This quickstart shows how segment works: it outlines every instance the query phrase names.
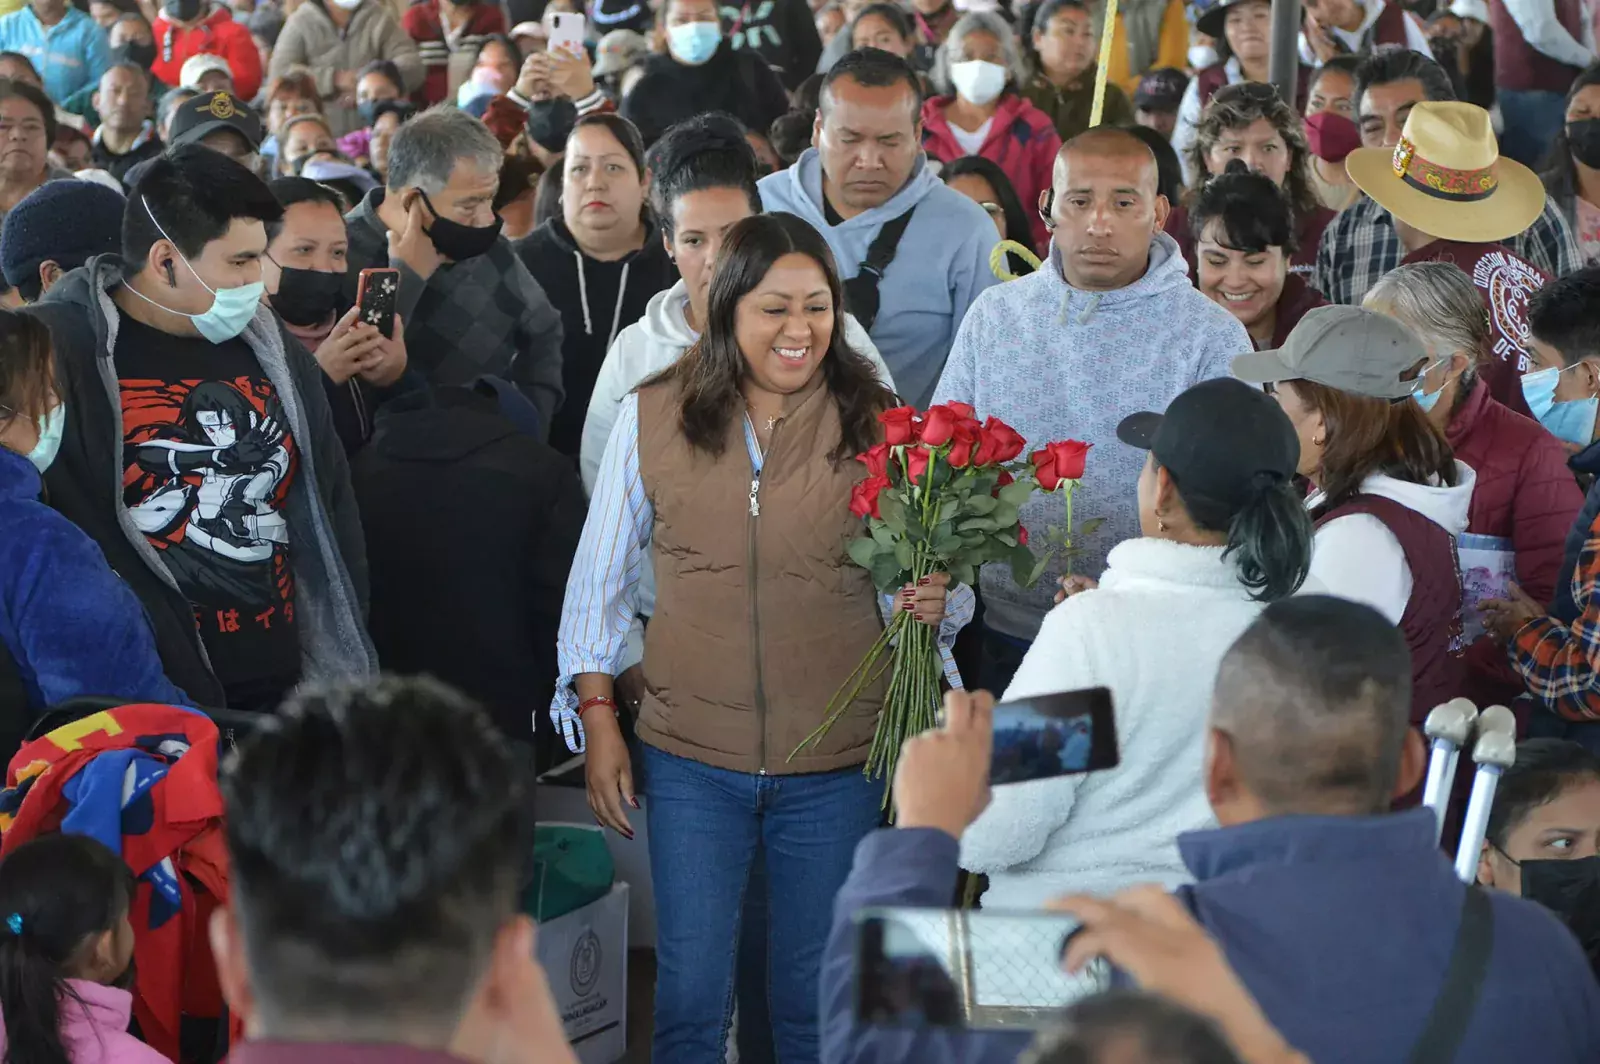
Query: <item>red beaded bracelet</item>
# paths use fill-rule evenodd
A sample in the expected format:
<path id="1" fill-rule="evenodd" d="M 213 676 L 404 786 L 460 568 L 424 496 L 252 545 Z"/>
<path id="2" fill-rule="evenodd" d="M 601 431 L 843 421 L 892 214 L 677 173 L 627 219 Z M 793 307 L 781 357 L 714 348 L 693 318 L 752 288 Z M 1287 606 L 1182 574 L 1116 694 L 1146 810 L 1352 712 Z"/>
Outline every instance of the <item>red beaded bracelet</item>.
<path id="1" fill-rule="evenodd" d="M 605 696 L 598 696 L 582 701 L 577 709 L 580 717 L 588 709 L 598 705 L 605 705 L 610 706 L 613 713 L 617 713 L 617 704 L 612 698 Z"/>

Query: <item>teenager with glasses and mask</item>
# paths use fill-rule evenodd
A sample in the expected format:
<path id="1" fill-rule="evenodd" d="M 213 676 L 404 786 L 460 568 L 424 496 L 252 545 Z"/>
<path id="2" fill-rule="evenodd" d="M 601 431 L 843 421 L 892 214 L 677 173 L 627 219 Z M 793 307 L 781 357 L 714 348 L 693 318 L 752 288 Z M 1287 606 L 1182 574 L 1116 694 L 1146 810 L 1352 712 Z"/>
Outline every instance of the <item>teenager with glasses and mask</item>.
<path id="1" fill-rule="evenodd" d="M 620 722 L 615 679 L 626 659 L 630 613 L 647 548 L 652 552 L 658 606 L 645 640 L 643 697 L 637 720 L 658 923 L 655 1061 L 694 1064 L 719 1058 L 729 1032 L 742 901 L 757 847 L 764 847 L 768 880 L 770 1007 L 779 1059 L 817 1058 L 817 974 L 833 896 L 844 878 L 855 843 L 880 821 L 883 783 L 862 774 L 882 693 L 875 684 L 817 745 L 795 755 L 848 671 L 884 629 L 881 598 L 842 550 L 859 523 L 848 505 L 858 477 L 851 459 L 881 441 L 878 415 L 897 402 L 868 361 L 845 341 L 840 280 L 824 241 L 803 219 L 782 213 L 745 218 L 727 232 L 709 288 L 702 335 L 684 356 L 626 398 L 607 447 L 565 600 L 558 653 L 562 674 L 551 716 L 573 750 L 585 750 L 589 802 L 600 822 L 631 839 L 636 784 Z M 941 630 L 942 645 L 970 615 L 970 592 L 957 592 L 946 623 L 946 579 L 941 575 L 899 593 L 889 605 Z"/>
<path id="2" fill-rule="evenodd" d="M 1551 202 L 1559 208 L 1572 228 L 1585 264 L 1600 264 L 1600 62 L 1589 67 L 1574 80 L 1567 93 L 1564 125 L 1556 135 L 1540 175 Z"/>
<path id="3" fill-rule="evenodd" d="M 98 255 L 29 310 L 50 325 L 61 395 L 69 412 L 60 454 L 45 476 L 53 505 L 89 534 L 146 606 L 167 673 L 201 704 L 269 712 L 302 678 L 369 675 L 377 664 L 364 628 L 365 554 L 344 457 L 324 396 L 321 369 L 262 303 L 266 224 L 281 220 L 282 210 L 265 184 L 235 161 L 200 145 L 185 145 L 156 160 L 132 193 L 122 226 L 122 255 Z"/>

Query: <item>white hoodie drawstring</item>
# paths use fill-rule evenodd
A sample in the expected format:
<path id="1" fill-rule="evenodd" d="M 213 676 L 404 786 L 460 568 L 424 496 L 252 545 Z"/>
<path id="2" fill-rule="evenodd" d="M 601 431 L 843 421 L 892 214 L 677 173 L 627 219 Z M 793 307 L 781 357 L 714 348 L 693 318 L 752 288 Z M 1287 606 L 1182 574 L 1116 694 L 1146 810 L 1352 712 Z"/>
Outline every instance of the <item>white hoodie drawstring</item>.
<path id="1" fill-rule="evenodd" d="M 580 251 L 574 249 L 574 256 L 576 261 L 580 292 L 580 300 L 582 308 L 586 335 L 592 335 L 592 321 L 587 296 L 583 257 Z"/>
<path id="2" fill-rule="evenodd" d="M 608 352 L 616 338 L 619 328 L 629 271 L 632 262 L 625 262 L 621 274 L 618 293 L 614 311 L 613 321 L 606 348 Z"/>
<path id="3" fill-rule="evenodd" d="M 1082 325 L 1087 324 L 1090 318 L 1097 308 L 1103 294 L 1096 292 L 1090 296 L 1088 303 L 1082 312 L 1078 315 L 1078 324 Z"/>

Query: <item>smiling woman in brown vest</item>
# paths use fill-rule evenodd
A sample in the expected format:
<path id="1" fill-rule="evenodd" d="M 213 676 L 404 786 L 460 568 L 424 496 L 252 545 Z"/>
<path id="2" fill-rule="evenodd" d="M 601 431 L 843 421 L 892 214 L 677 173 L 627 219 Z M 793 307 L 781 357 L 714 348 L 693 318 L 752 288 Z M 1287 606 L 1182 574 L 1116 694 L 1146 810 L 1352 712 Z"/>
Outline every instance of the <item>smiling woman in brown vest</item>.
<path id="1" fill-rule="evenodd" d="M 658 913 L 654 1062 L 694 1064 L 720 1059 L 729 1027 L 741 909 L 752 860 L 764 848 L 769 888 L 769 1001 L 779 1060 L 817 1059 L 817 977 L 833 896 L 847 876 L 856 843 L 879 823 L 882 785 L 861 773 L 882 699 L 882 684 L 867 690 L 830 732 L 801 756 L 789 756 L 820 723 L 830 699 L 884 628 L 879 601 L 866 572 L 850 563 L 845 546 L 862 526 L 849 510 L 850 492 L 862 475 L 854 457 L 880 440 L 878 414 L 895 403 L 867 360 L 844 342 L 840 281 L 827 246 L 814 229 L 792 214 L 771 214 L 741 220 L 728 231 L 711 280 L 703 335 L 679 361 L 624 400 L 605 454 L 563 610 L 556 718 L 571 724 L 574 701 L 583 726 L 589 801 L 599 821 L 632 838 L 625 806 L 637 807 L 627 745 L 618 722 L 613 677 L 623 659 L 642 553 L 652 543 L 658 598 L 645 640 L 643 701 L 637 708 L 652 878 Z M 926 623 L 938 624 L 945 613 L 943 577 L 894 600 Z"/>

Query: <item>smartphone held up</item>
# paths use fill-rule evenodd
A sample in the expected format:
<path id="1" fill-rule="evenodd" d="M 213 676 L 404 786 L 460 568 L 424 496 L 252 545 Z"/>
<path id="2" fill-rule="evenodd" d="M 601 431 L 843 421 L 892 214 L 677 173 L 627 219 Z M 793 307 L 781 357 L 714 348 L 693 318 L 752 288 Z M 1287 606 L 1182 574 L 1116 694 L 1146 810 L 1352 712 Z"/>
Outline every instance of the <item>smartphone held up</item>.
<path id="1" fill-rule="evenodd" d="M 1119 757 L 1111 693 L 1104 686 L 1032 697 L 996 704 L 993 713 L 993 745 L 990 784 L 1001 785 L 1095 771 L 1117 766 Z"/>

